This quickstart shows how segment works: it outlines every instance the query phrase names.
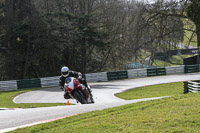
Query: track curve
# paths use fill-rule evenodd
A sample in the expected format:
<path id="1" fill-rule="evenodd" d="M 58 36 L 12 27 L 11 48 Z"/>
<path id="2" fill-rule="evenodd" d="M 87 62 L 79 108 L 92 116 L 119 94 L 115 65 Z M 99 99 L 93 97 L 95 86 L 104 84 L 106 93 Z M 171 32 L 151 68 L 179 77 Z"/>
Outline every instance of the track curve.
<path id="1" fill-rule="evenodd" d="M 89 83 L 93 91 L 94 101 L 95 99 L 95 104 L 83 105 L 79 104 L 71 106 L 60 106 L 52 107 L 36 108 L 28 109 L 6 110 L 0 110 L 0 132 L 10 131 L 17 128 L 36 124 L 50 121 L 71 116 L 72 115 L 98 110 L 115 107 L 127 104 L 144 101 L 149 100 L 158 99 L 164 97 L 131 100 L 125 100 L 115 97 L 114 94 L 129 89 L 139 87 L 146 85 L 150 85 L 166 83 L 183 81 L 192 80 L 200 80 L 200 73 L 191 73 L 193 74 L 175 75 L 171 75 L 155 77 L 150 77 L 135 79 L 131 79 L 118 81 L 106 82 L 93 83 Z M 52 88 L 47 88 L 22 94 L 18 96 L 14 99 L 14 102 L 19 103 L 53 103 L 60 102 L 66 103 L 66 101 L 63 97 L 63 93 L 57 86 Z M 70 102 L 76 104 L 76 100 L 70 100 Z"/>

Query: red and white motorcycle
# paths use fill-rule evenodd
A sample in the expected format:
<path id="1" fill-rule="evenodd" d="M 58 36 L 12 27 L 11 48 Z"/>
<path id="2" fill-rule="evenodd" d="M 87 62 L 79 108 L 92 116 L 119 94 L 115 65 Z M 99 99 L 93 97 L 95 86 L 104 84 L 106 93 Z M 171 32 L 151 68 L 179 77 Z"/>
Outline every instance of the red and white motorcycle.
<path id="1" fill-rule="evenodd" d="M 75 99 L 82 104 L 85 104 L 94 103 L 94 102 L 91 92 L 89 92 L 89 90 L 85 87 L 87 86 L 85 86 L 79 82 L 79 80 L 73 77 L 68 77 L 67 79 L 66 77 L 65 87 L 64 91 L 67 92 L 68 92 L 69 96 L 73 99 Z"/>

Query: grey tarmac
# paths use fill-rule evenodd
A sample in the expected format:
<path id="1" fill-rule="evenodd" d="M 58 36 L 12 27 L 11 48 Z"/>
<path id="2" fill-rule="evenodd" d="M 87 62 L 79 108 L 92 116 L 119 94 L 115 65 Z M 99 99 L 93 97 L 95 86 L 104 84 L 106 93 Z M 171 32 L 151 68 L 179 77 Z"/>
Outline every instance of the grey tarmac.
<path id="1" fill-rule="evenodd" d="M 113 81 L 109 82 L 105 82 L 89 83 L 93 91 L 94 101 L 95 99 L 95 104 L 82 105 L 74 100 L 70 100 L 70 103 L 73 103 L 77 105 L 66 106 L 44 107 L 40 108 L 18 109 L 0 109 L 0 133 L 13 130 L 19 128 L 38 124 L 55 120 L 79 114 L 97 110 L 101 110 L 105 109 L 124 105 L 143 101 L 159 99 L 164 97 L 149 98 L 143 99 L 129 100 L 125 100 L 115 97 L 115 93 L 118 93 L 133 88 L 157 84 L 183 81 L 194 80 L 200 80 L 200 73 L 190 73 L 192 74 L 171 75 L 151 77 L 132 79 Z M 45 88 L 41 90 L 38 90 L 22 94 L 16 97 L 13 101 L 17 103 L 58 103 L 64 103 L 68 102 L 63 98 L 63 92 L 57 87 L 53 87 L 51 88 Z"/>

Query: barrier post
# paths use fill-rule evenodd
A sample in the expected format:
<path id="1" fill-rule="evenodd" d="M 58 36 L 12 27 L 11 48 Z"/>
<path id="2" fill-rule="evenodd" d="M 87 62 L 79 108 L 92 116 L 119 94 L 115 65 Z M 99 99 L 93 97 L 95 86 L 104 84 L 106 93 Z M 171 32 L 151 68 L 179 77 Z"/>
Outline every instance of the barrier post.
<path id="1" fill-rule="evenodd" d="M 184 83 L 184 94 L 189 93 L 188 82 L 187 81 L 182 83 Z"/>

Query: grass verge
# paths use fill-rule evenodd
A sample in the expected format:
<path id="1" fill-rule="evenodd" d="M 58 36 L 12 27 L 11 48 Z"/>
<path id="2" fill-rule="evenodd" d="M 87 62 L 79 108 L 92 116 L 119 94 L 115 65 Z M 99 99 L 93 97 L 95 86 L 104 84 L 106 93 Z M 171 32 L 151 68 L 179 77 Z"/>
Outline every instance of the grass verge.
<path id="1" fill-rule="evenodd" d="M 153 97 L 168 96 L 182 95 L 183 93 L 183 82 L 176 82 L 178 83 L 174 83 L 162 84 L 150 86 L 142 87 L 137 88 L 126 91 L 125 92 L 116 94 L 117 97 L 128 100 L 133 99 L 149 98 Z"/>
<path id="2" fill-rule="evenodd" d="M 112 133 L 121 133 L 123 132 L 128 133 L 139 132 L 143 133 L 152 132 L 156 133 L 165 132 L 191 132 L 189 133 L 199 132 L 200 128 L 200 116 L 199 118 L 200 110 L 200 104 L 199 100 L 200 96 L 199 94 L 190 94 L 179 97 L 173 97 L 160 100 L 137 103 L 123 106 L 115 108 L 92 112 L 79 115 L 56 121 L 35 126 L 19 129 L 12 132 L 16 133 L 20 133 L 24 132 L 29 133 L 47 133 L 51 132 L 56 133 L 77 132 L 86 133 L 90 132 L 99 133 L 107 133 L 105 132 Z"/>
<path id="3" fill-rule="evenodd" d="M 190 20 L 189 19 L 185 19 L 183 20 L 184 26 L 185 29 L 191 29 L 189 30 L 185 30 L 184 31 L 184 39 L 182 43 L 186 45 L 188 45 L 188 44 L 192 46 L 197 47 L 197 38 L 196 33 L 194 33 L 191 31 L 189 31 L 191 30 L 195 31 L 196 28 L 194 23 Z"/>
<path id="4" fill-rule="evenodd" d="M 183 59 L 189 57 L 194 56 L 192 55 L 175 55 L 171 57 L 170 60 L 170 61 L 155 60 L 154 61 L 153 66 L 161 67 L 174 66 L 183 65 Z"/>
<path id="5" fill-rule="evenodd" d="M 64 105 L 64 103 L 23 103 L 17 104 L 12 101 L 14 97 L 15 97 L 20 94 L 23 93 L 35 90 L 37 89 L 25 89 L 25 90 L 9 91 L 4 92 L 0 92 L 0 108 L 27 108 L 42 107 L 55 106 L 60 105 Z"/>
<path id="6" fill-rule="evenodd" d="M 186 94 L 183 95 L 183 88 L 180 87 L 181 83 L 174 83 L 170 84 L 164 84 L 166 92 L 162 91 L 159 96 L 165 95 L 172 95 L 172 97 L 163 99 L 138 103 L 131 104 L 109 109 L 82 114 L 59 120 L 53 122 L 47 123 L 25 128 L 19 129 L 12 132 L 19 133 L 23 132 L 30 133 L 42 133 L 53 132 L 56 133 L 75 132 L 89 133 L 87 132 L 102 133 L 110 132 L 117 133 L 129 133 L 136 132 L 145 133 L 152 132 L 156 133 L 165 132 L 186 132 L 192 133 L 200 131 L 200 103 L 199 101 L 200 97 L 200 93 Z M 164 89 L 160 85 L 151 86 L 152 91 L 157 91 L 158 87 Z M 141 93 L 149 93 L 150 91 L 148 87 L 145 87 Z M 169 88 L 171 93 L 168 94 L 168 90 Z M 149 94 L 149 96 L 153 96 L 155 94 Z M 179 88 L 179 90 L 175 91 L 176 88 Z M 157 89 L 152 88 L 156 87 Z"/>

